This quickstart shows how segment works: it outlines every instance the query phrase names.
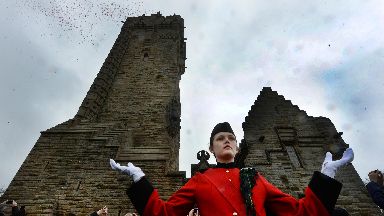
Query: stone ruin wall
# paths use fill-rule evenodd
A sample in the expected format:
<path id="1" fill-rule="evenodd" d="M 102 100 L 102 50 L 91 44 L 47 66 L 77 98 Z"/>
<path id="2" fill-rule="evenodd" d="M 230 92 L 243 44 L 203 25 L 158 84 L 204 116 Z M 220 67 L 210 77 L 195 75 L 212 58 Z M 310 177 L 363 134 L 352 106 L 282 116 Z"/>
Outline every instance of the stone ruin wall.
<path id="1" fill-rule="evenodd" d="M 308 115 L 276 92 L 269 88 L 263 88 L 263 89 L 249 112 L 243 124 L 244 134 L 244 138 L 239 146 L 245 149 L 242 156 L 244 165 L 256 167 L 268 180 L 283 191 L 288 193 L 298 198 L 304 196 L 304 190 L 308 184 L 314 171 L 320 171 L 326 152 L 330 151 L 335 155 L 334 159 L 340 158 L 344 149 L 348 147 L 341 137 L 342 133 L 337 132 L 334 126 L 330 120 L 324 117 L 312 117 Z M 380 214 L 378 207 L 373 203 L 363 183 L 352 164 L 337 171 L 336 179 L 344 184 L 336 206 L 344 208 L 352 215 L 362 215 L 371 216 Z"/>

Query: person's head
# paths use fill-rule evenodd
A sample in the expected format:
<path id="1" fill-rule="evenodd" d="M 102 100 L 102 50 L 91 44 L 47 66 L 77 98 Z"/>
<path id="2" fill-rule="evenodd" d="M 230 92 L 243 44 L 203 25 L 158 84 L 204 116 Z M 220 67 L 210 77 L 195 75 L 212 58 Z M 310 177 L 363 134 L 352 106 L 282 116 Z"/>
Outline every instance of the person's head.
<path id="1" fill-rule="evenodd" d="M 0 203 L 0 213 L 3 213 L 6 208 L 7 208 L 8 204 L 6 204 L 6 201 L 2 203 Z"/>
<path id="2" fill-rule="evenodd" d="M 368 176 L 370 180 L 371 181 L 375 182 L 380 185 L 383 185 L 384 181 L 383 183 L 384 180 L 382 172 L 378 170 L 373 170 L 375 171 L 371 171 L 368 175 Z"/>
<path id="3" fill-rule="evenodd" d="M 213 153 L 215 157 L 217 162 L 226 163 L 235 161 L 234 160 L 235 156 L 237 152 L 237 142 L 236 137 L 229 123 L 228 122 L 224 122 L 216 125 L 212 131 L 210 139 L 210 145 L 209 149 L 211 153 Z"/>
<path id="4" fill-rule="evenodd" d="M 7 200 L 3 202 L 0 205 L 0 216 L 5 215 L 11 215 L 12 211 L 12 202 L 11 200 Z"/>

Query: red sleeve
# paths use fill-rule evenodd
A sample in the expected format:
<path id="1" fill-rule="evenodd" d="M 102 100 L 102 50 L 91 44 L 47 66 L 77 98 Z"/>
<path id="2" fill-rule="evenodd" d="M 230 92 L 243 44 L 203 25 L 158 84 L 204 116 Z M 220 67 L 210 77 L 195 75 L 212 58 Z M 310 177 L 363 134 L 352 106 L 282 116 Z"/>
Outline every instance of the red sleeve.
<path id="1" fill-rule="evenodd" d="M 315 172 L 309 185 L 305 191 L 305 197 L 299 200 L 285 193 L 284 193 L 274 186 L 261 176 L 259 176 L 259 181 L 256 183 L 263 184 L 267 192 L 265 206 L 266 204 L 267 209 L 273 213 L 277 216 L 302 215 L 321 216 L 328 216 L 332 213 L 341 189 L 341 184 L 335 180 L 328 177 L 318 172 Z"/>
<path id="2" fill-rule="evenodd" d="M 133 186 L 132 190 L 136 191 L 136 194 L 131 192 L 129 196 L 137 209 L 141 215 L 146 216 L 173 216 L 188 215 L 188 213 L 193 207 L 195 203 L 195 188 L 198 184 L 198 180 L 195 175 L 194 177 L 190 179 L 187 183 L 171 196 L 167 201 L 163 201 L 160 197 L 156 189 L 152 190 L 152 191 L 146 199 L 142 199 L 142 194 L 141 196 L 142 189 L 147 190 L 143 186 L 138 184 Z M 138 206 L 142 206 L 142 209 L 138 208 Z M 141 202 L 138 204 L 136 203 Z"/>

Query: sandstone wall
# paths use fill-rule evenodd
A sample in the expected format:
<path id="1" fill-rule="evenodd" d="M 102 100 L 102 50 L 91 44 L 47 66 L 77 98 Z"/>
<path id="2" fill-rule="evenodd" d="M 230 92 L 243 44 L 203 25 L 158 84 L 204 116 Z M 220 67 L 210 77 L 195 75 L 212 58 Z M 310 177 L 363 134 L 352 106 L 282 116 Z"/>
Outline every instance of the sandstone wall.
<path id="1" fill-rule="evenodd" d="M 164 199 L 185 183 L 185 172 L 178 172 L 178 164 L 180 120 L 180 103 L 179 82 L 184 71 L 185 51 L 184 26 L 183 19 L 177 15 L 165 17 L 158 13 L 150 16 L 131 17 L 126 20 L 118 37 L 75 117 L 65 122 L 43 132 L 0 200 L 14 199 L 21 205 L 25 205 L 28 215 L 86 215 L 105 206 L 109 207 L 111 215 L 121 215 L 135 211 L 125 192 L 131 183 L 128 177 L 111 170 L 109 166 L 109 158 L 113 158 L 122 164 L 131 161 L 141 168 L 159 190 Z"/>
<path id="2" fill-rule="evenodd" d="M 244 139 L 241 145 L 247 150 L 239 157 L 243 159 L 244 166 L 254 166 L 271 182 L 282 190 L 296 197 L 302 197 L 304 190 L 309 182 L 314 171 L 320 171 L 323 160 L 326 152 L 330 151 L 336 156 L 334 159 L 340 158 L 344 149 L 348 147 L 341 137 L 341 133 L 337 132 L 333 124 L 329 119 L 322 117 L 311 117 L 276 92 L 269 88 L 263 88 L 263 89 L 249 112 L 243 124 L 244 134 Z M 337 205 L 346 209 L 352 215 L 378 215 L 380 212 L 378 208 L 372 201 L 368 194 L 362 181 L 352 165 L 350 165 L 340 170 L 335 178 L 344 184 Z"/>

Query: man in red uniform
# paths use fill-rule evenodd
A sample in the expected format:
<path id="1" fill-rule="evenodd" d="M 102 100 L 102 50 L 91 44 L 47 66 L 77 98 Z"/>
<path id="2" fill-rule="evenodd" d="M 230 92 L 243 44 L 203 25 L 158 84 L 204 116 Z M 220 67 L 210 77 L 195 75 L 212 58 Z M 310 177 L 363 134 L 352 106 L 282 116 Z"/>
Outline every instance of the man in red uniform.
<path id="1" fill-rule="evenodd" d="M 160 199 L 157 191 L 145 177 L 141 169 L 130 163 L 126 166 L 122 166 L 111 159 L 110 164 L 113 169 L 129 175 L 133 178 L 134 183 L 127 193 L 135 207 L 142 216 L 182 216 L 187 215 L 190 209 L 197 205 L 201 216 L 212 216 L 237 215 L 246 216 L 251 215 L 266 216 L 266 210 L 277 216 L 305 215 L 312 216 L 330 216 L 333 210 L 342 186 L 339 182 L 333 179 L 338 167 L 345 165 L 353 160 L 353 149 L 347 149 L 340 160 L 332 161 L 332 154 L 328 152 L 322 167 L 322 172 L 315 172 L 305 192 L 305 197 L 298 200 L 291 196 L 284 193 L 270 183 L 253 168 L 238 169 L 235 165 L 234 160 L 237 150 L 237 142 L 233 131 L 228 122 L 216 124 L 211 134 L 210 141 L 210 150 L 216 158 L 217 166 L 209 169 L 202 173 L 196 173 L 182 188 L 177 191 L 166 201 Z"/>

